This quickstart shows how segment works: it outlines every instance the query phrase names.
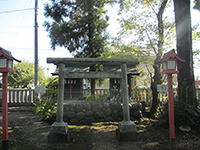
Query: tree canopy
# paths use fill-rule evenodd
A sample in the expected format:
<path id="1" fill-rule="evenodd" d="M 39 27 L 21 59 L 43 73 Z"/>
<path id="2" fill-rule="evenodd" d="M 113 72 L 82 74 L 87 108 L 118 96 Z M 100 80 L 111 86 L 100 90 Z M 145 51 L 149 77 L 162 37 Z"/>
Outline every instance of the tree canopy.
<path id="1" fill-rule="evenodd" d="M 45 9 L 45 17 L 51 19 L 50 21 L 46 21 L 44 24 L 51 40 L 51 47 L 55 50 L 56 46 L 63 46 L 69 50 L 70 52 L 75 54 L 75 57 L 100 57 L 102 52 L 106 50 L 108 36 L 105 31 L 108 25 L 107 21 L 110 18 L 106 15 L 105 4 L 113 2 L 110 0 L 61 0 L 59 1 L 51 0 L 51 4 L 46 4 Z M 91 93 L 94 94 L 95 88 L 95 81 L 93 78 L 91 81 Z M 96 71 L 96 66 L 94 65 L 89 68 L 93 71 Z"/>
<path id="2" fill-rule="evenodd" d="M 45 9 L 45 17 L 51 19 L 45 22 L 44 24 L 51 40 L 51 47 L 55 50 L 57 46 L 63 46 L 69 50 L 72 53 L 76 54 L 77 57 L 99 57 L 104 50 L 106 45 L 106 41 L 108 37 L 105 31 L 108 25 L 107 20 L 108 22 L 108 16 L 106 15 L 105 4 L 110 2 L 110 0 L 83 0 L 85 1 L 79 0 L 61 0 L 59 1 L 51 0 L 51 4 L 46 4 Z"/>
<path id="3" fill-rule="evenodd" d="M 12 87 L 22 88 L 26 88 L 33 84 L 34 84 L 34 65 L 35 64 L 31 63 L 25 61 L 20 63 L 14 64 L 13 69 L 14 71 L 15 69 L 15 73 L 9 73 L 8 80 L 8 85 Z M 39 69 L 39 80 L 40 84 L 44 84 L 43 83 L 45 79 L 45 77 L 43 69 L 40 66 Z"/>
<path id="4" fill-rule="evenodd" d="M 170 17 L 164 14 L 165 10 L 170 7 L 171 1 L 169 0 L 156 1 L 154 0 L 151 1 L 147 0 L 124 0 L 121 6 L 120 14 L 122 14 L 122 18 L 120 20 L 119 18 L 122 29 L 119 34 L 121 38 L 122 40 L 124 36 L 132 37 L 130 43 L 121 44 L 121 40 L 116 44 L 118 48 L 133 53 L 137 57 L 138 57 L 143 64 L 147 64 L 148 58 L 152 58 L 149 56 L 154 56 L 155 58 L 153 67 L 154 69 L 154 73 L 149 71 L 148 65 L 146 65 L 148 71 L 151 78 L 151 85 L 152 93 L 153 97 L 151 110 L 150 112 L 150 116 L 153 117 L 158 105 L 158 98 L 157 85 L 162 83 L 160 72 L 161 60 L 165 47 L 169 47 L 169 43 L 172 43 L 171 39 L 175 36 L 173 28 L 174 28 L 174 24 Z"/>

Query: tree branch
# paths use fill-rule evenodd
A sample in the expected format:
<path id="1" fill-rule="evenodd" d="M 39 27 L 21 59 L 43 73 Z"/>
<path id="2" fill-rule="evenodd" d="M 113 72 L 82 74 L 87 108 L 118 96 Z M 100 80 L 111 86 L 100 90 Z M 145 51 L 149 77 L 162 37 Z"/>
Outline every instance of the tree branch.
<path id="1" fill-rule="evenodd" d="M 151 45 L 151 47 L 152 47 L 155 54 L 157 54 L 155 47 L 154 47 L 150 37 L 146 29 L 144 29 L 146 34 L 147 34 L 147 36 Z"/>
<path id="2" fill-rule="evenodd" d="M 164 10 L 168 1 L 169 0 L 163 0 L 163 1 L 160 8 L 158 13 L 157 16 L 163 15 Z"/>
<path id="3" fill-rule="evenodd" d="M 162 18 L 164 11 L 164 10 L 166 6 L 168 0 L 163 0 L 163 1 L 159 9 L 159 11 L 157 15 L 158 23 L 158 32 L 159 36 L 158 45 L 158 50 L 157 57 L 155 61 L 155 63 L 159 63 L 161 59 L 162 55 L 163 45 L 164 41 L 164 37 L 163 33 L 164 35 L 163 22 Z"/>
<path id="4" fill-rule="evenodd" d="M 154 13 L 157 15 L 157 14 L 154 8 L 151 4 L 151 3 L 148 2 L 150 1 L 147 1 Z"/>
<path id="5" fill-rule="evenodd" d="M 143 60 L 146 68 L 149 74 L 150 74 L 151 81 L 152 83 L 153 79 L 151 71 L 150 71 L 148 66 L 146 62 L 143 58 L 144 57 L 141 57 Z"/>

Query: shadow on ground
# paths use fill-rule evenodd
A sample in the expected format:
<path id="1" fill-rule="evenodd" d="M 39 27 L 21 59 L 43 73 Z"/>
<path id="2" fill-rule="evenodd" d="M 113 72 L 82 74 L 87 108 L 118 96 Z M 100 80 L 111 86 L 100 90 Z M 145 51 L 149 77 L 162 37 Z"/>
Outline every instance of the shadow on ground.
<path id="1" fill-rule="evenodd" d="M 138 131 L 137 139 L 132 142 L 119 142 L 116 138 L 116 130 L 119 122 L 108 122 L 94 123 L 91 125 L 83 125 L 79 126 L 75 125 L 69 125 L 70 143 L 64 144 L 47 143 L 47 136 L 50 130 L 50 125 L 45 122 L 41 121 L 40 118 L 35 115 L 33 111 L 23 111 L 19 110 L 13 111 L 9 109 L 8 119 L 9 123 L 9 150 L 134 150 L 169 150 L 169 134 L 168 127 L 159 125 L 161 124 L 156 120 L 152 120 L 145 118 L 140 121 L 135 121 Z M 192 131 L 188 133 L 177 131 L 176 136 L 176 149 L 185 150 L 195 150 L 199 149 L 200 145 L 200 136 L 196 130 L 192 130 Z M 0 133 L 2 137 L 2 112 L 0 115 Z M 2 146 L 2 141 L 0 141 L 0 142 Z"/>

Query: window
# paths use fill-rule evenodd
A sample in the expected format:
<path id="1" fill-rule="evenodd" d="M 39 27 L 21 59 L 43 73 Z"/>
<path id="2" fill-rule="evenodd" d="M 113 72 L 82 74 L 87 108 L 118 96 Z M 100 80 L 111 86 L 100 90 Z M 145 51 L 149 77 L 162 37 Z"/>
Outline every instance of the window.
<path id="1" fill-rule="evenodd" d="M 7 59 L 0 59 L 0 68 L 6 68 L 7 66 Z"/>

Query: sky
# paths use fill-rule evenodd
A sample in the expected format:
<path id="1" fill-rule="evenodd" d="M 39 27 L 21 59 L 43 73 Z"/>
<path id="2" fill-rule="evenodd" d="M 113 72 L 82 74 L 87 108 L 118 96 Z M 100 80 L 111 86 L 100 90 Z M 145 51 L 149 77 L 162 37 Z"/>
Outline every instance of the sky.
<path id="1" fill-rule="evenodd" d="M 0 47 L 12 52 L 12 55 L 19 60 L 26 61 L 34 63 L 34 14 L 35 0 L 0 0 L 0 23 L 1 21 L 0 28 Z M 43 8 L 45 3 L 50 0 L 38 0 L 38 26 L 39 24 L 38 33 L 38 52 L 39 64 L 45 71 L 45 76 L 50 76 L 50 73 L 54 72 L 56 67 L 52 64 L 46 64 L 46 57 L 72 57 L 72 55 L 65 49 L 61 47 L 57 47 L 55 51 L 52 50 L 50 44 L 50 39 L 43 25 L 45 18 L 43 14 L 44 12 Z M 108 7 L 109 22 L 110 24 L 107 30 L 112 36 L 116 36 L 117 31 L 119 31 L 120 27 L 118 22 L 116 21 L 117 15 L 117 9 L 112 7 Z M 199 18 L 200 13 L 197 11 L 192 11 L 192 21 L 200 22 L 200 16 Z M 196 66 L 194 71 L 196 76 L 200 76 L 200 66 Z M 196 43 L 198 47 L 200 44 Z M 49 67 L 49 72 L 48 70 Z"/>
<path id="2" fill-rule="evenodd" d="M 0 23 L 1 21 L 0 28 L 0 47 L 12 52 L 13 56 L 20 60 L 34 63 L 34 18 L 35 18 L 34 14 L 35 0 L 21 0 L 17 1 L 13 0 L 0 0 Z M 45 75 L 49 75 L 56 70 L 54 64 L 46 64 L 46 57 L 72 57 L 72 55 L 65 49 L 61 47 L 57 47 L 55 51 L 52 50 L 50 44 L 50 39 L 43 25 L 45 18 L 43 14 L 44 12 L 44 4 L 49 0 L 38 0 L 38 26 L 39 24 L 38 33 L 38 54 L 39 62 L 38 60 L 39 66 L 45 69 Z M 109 21 L 114 23 L 107 28 L 112 30 L 116 32 L 118 25 L 116 25 L 116 21 L 112 16 Z M 113 17 L 117 13 L 112 13 L 112 11 L 109 12 Z M 21 11 L 14 11 L 16 10 L 23 10 Z M 47 67 L 51 70 L 48 71 Z"/>

